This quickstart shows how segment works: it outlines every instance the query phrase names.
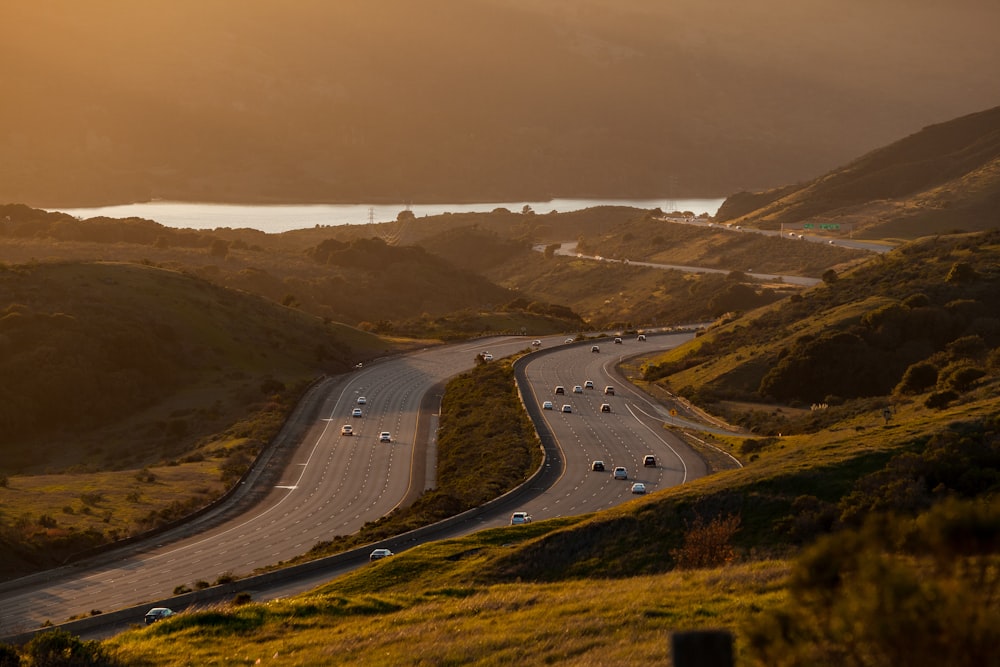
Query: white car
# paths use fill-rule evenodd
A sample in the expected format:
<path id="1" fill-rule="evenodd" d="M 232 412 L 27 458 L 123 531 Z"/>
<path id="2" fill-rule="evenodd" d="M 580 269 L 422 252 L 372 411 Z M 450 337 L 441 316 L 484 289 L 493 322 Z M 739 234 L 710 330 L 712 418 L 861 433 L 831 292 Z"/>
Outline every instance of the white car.
<path id="1" fill-rule="evenodd" d="M 646 488 L 644 484 L 640 482 L 637 482 L 632 485 L 631 489 L 631 493 L 636 494 L 646 494 Z"/>
<path id="2" fill-rule="evenodd" d="M 341 427 L 341 435 L 345 436 L 349 436 L 353 435 L 353 427 L 348 424 Z"/>
<path id="3" fill-rule="evenodd" d="M 362 409 L 360 408 L 354 408 L 352 411 L 352 417 L 361 417 L 363 416 Z"/>
<path id="4" fill-rule="evenodd" d="M 391 442 L 391 434 L 387 431 L 382 431 L 379 436 L 379 442 Z"/>
<path id="5" fill-rule="evenodd" d="M 614 344 L 622 344 L 623 342 L 621 337 L 615 337 L 614 340 Z"/>
<path id="6" fill-rule="evenodd" d="M 600 351 L 600 347 L 597 345 L 593 345 L 591 348 L 591 352 L 595 353 L 599 353 Z"/>
<path id="7" fill-rule="evenodd" d="M 523 511 L 517 511 L 512 514 L 510 521 L 510 525 L 520 525 L 524 524 L 531 523 L 532 517 Z"/>
<path id="8" fill-rule="evenodd" d="M 628 478 L 627 469 L 624 467 L 619 466 L 619 467 L 614 468 L 613 475 L 614 480 L 627 480 Z"/>
<path id="9" fill-rule="evenodd" d="M 370 555 L 370 561 L 374 561 L 389 557 L 394 555 L 392 551 L 388 549 L 384 548 L 379 548 L 372 551 Z"/>
<path id="10" fill-rule="evenodd" d="M 594 389 L 595 387 L 594 382 L 590 380 L 586 380 L 584 384 L 584 388 L 589 389 Z"/>
<path id="11" fill-rule="evenodd" d="M 492 354 L 488 352 L 487 352 L 482 355 L 483 360 L 487 362 L 492 361 L 494 358 Z"/>
<path id="12" fill-rule="evenodd" d="M 575 342 L 574 341 L 574 339 L 572 338 L 568 338 L 563 341 L 567 344 Z"/>
<path id="13" fill-rule="evenodd" d="M 544 401 L 542 405 L 542 409 L 545 410 L 553 410 L 554 408 L 552 401 Z"/>
<path id="14" fill-rule="evenodd" d="M 532 341 L 531 345 L 534 347 L 540 347 L 542 344 L 541 340 L 537 339 Z"/>
<path id="15" fill-rule="evenodd" d="M 566 413 L 572 413 L 572 408 L 570 404 L 564 404 L 561 409 L 561 412 Z"/>
<path id="16" fill-rule="evenodd" d="M 357 399 L 357 404 L 360 405 L 365 405 L 366 403 L 366 397 L 364 396 L 359 396 Z"/>
<path id="17" fill-rule="evenodd" d="M 583 388 L 581 385 L 577 385 L 573 387 L 573 393 L 582 394 L 583 392 Z"/>

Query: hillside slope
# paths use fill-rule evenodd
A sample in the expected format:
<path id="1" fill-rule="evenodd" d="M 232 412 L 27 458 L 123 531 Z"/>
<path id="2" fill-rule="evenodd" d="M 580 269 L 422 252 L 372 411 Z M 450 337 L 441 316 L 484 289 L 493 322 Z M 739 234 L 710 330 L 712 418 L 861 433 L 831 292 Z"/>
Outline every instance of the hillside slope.
<path id="1" fill-rule="evenodd" d="M 755 194 L 743 193 L 729 197 L 719 211 L 716 218 L 729 224 L 774 229 L 781 227 L 800 229 L 804 223 L 817 228 L 824 224 L 839 224 L 842 235 L 852 230 L 854 237 L 883 238 L 887 237 L 910 238 L 958 230 L 973 231 L 996 228 L 1000 219 L 1000 106 L 932 126 L 863 156 L 823 176 L 803 184 Z"/>
<path id="2" fill-rule="evenodd" d="M 991 665 L 998 637 L 997 565 L 1000 542 L 1000 325 L 991 309 L 1000 279 L 1000 233 L 931 239 L 908 246 L 800 297 L 717 327 L 648 366 L 653 373 L 684 365 L 692 355 L 710 367 L 715 356 L 727 356 L 730 366 L 821 338 L 823 329 L 852 321 L 874 326 L 885 342 L 903 336 L 901 347 L 926 351 L 926 363 L 936 367 L 977 360 L 982 374 L 958 382 L 955 373 L 938 373 L 941 384 L 908 382 L 851 410 L 826 409 L 827 422 L 807 432 L 756 438 L 697 435 L 741 459 L 743 466 L 660 491 L 599 513 L 556 518 L 418 546 L 334 580 L 308 594 L 273 603 L 183 614 L 151 630 L 125 633 L 104 645 L 134 659 L 181 665 L 171 648 L 181 642 L 203 661 L 237 653 L 248 662 L 280 654 L 318 663 L 335 650 L 345 664 L 454 661 L 488 665 L 546 662 L 574 665 L 668 663 L 671 631 L 726 627 L 732 631 L 740 664 L 769 665 L 843 664 L 846 650 L 878 657 L 877 664 Z M 721 387 L 740 391 L 717 370 Z"/>

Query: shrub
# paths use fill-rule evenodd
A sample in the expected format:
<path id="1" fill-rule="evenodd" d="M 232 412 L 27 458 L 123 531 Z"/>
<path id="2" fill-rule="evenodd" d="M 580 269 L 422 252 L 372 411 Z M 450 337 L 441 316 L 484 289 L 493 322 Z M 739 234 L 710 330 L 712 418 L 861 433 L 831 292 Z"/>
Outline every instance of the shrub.
<path id="1" fill-rule="evenodd" d="M 791 665 L 933 665 L 972 666 L 997 664 L 995 648 L 1000 640 L 1000 608 L 996 603 L 998 579 L 996 552 L 1000 539 L 1000 502 L 988 504 L 954 502 L 942 504 L 919 519 L 906 522 L 873 519 L 862 529 L 828 536 L 803 553 L 793 570 L 785 603 L 752 619 L 747 635 L 749 664 L 774 666 Z"/>
<path id="2" fill-rule="evenodd" d="M 974 383 L 985 375 L 985 371 L 967 362 L 956 362 L 946 367 L 941 371 L 937 385 L 939 389 L 946 390 L 951 390 L 957 393 L 968 390 Z"/>
<path id="3" fill-rule="evenodd" d="M 940 409 L 945 407 L 959 396 L 953 391 L 949 390 L 937 391 L 928 396 L 924 403 L 926 407 L 934 409 Z"/>
<path id="4" fill-rule="evenodd" d="M 932 364 L 926 361 L 922 361 L 914 364 L 907 368 L 900 382 L 894 390 L 894 393 L 901 394 L 919 394 L 935 386 L 938 379 L 938 369 Z"/>
<path id="5" fill-rule="evenodd" d="M 25 647 L 25 653 L 33 667 L 109 667 L 120 664 L 96 641 L 84 641 L 64 630 L 50 630 L 36 635 Z"/>
<path id="6" fill-rule="evenodd" d="M 723 517 L 715 517 L 707 526 L 699 515 L 692 524 L 686 522 L 687 530 L 681 547 L 670 552 L 675 562 L 676 567 L 684 569 L 719 567 L 735 559 L 735 554 L 731 542 L 741 523 L 740 516 L 730 515 Z"/>

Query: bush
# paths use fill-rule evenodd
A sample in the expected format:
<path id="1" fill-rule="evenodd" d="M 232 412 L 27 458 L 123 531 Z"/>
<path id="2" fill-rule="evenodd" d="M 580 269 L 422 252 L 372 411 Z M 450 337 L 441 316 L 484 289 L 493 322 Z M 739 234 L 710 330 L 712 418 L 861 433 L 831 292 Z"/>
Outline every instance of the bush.
<path id="1" fill-rule="evenodd" d="M 929 408 L 936 409 L 940 409 L 946 407 L 959 396 L 954 391 L 948 390 L 944 391 L 937 391 L 933 393 L 925 400 L 924 405 Z"/>
<path id="2" fill-rule="evenodd" d="M 996 647 L 1000 641 L 1000 609 L 995 600 L 1000 581 L 996 555 L 1000 540 L 1000 501 L 988 504 L 948 502 L 938 506 L 919 519 L 904 522 L 875 519 L 860 530 L 825 537 L 800 557 L 790 578 L 787 602 L 754 618 L 747 634 L 749 664 L 774 666 L 795 665 L 910 665 L 980 666 L 997 664 Z"/>
<path id="3" fill-rule="evenodd" d="M 914 364 L 907 368 L 900 382 L 894 390 L 894 393 L 901 394 L 919 394 L 935 386 L 938 379 L 938 369 L 932 364 L 926 361 L 922 361 Z"/>
<path id="4" fill-rule="evenodd" d="M 937 385 L 939 389 L 946 390 L 951 390 L 954 392 L 963 392 L 967 390 L 977 381 L 985 375 L 985 371 L 967 362 L 957 362 L 948 366 L 941 371 Z"/>
<path id="5" fill-rule="evenodd" d="M 0 667 L 20 667 L 21 663 L 20 656 L 17 651 L 13 646 L 6 644 L 0 644 Z"/>
<path id="6" fill-rule="evenodd" d="M 720 567 L 735 559 L 735 553 L 732 546 L 732 538 L 739 529 L 741 521 L 739 516 L 730 515 L 723 517 L 715 517 L 707 526 L 699 515 L 693 523 L 687 524 L 687 530 L 681 547 L 670 552 L 675 562 L 676 567 L 684 569 Z"/>
<path id="7" fill-rule="evenodd" d="M 98 641 L 84 641 L 64 630 L 50 630 L 36 635 L 25 647 L 25 653 L 33 667 L 111 667 L 120 663 L 111 657 Z"/>

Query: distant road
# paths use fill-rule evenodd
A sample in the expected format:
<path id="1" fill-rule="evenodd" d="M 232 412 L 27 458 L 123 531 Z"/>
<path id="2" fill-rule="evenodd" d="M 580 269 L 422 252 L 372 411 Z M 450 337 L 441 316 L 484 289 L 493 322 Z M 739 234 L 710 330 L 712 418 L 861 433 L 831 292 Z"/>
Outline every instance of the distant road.
<path id="1" fill-rule="evenodd" d="M 692 273 L 715 273 L 728 274 L 732 270 L 690 266 L 663 264 L 625 259 L 621 260 L 580 254 L 576 252 L 577 243 L 573 242 L 561 243 L 555 254 L 577 257 L 590 260 L 625 264 L 667 270 L 675 270 Z M 777 281 L 809 287 L 821 283 L 820 279 L 799 276 L 781 275 L 747 272 L 742 272 L 756 279 L 767 281 Z M 533 248 L 537 251 L 545 251 L 545 245 L 538 245 Z"/>
<path id="2" fill-rule="evenodd" d="M 682 218 L 666 216 L 658 219 L 663 221 L 705 227 L 710 227 L 728 231 L 743 233 L 755 233 L 770 236 L 779 236 L 818 243 L 834 245 L 847 248 L 882 253 L 892 250 L 895 246 L 891 244 L 834 237 L 803 233 L 799 230 L 763 230 L 755 228 L 745 228 L 698 218 Z"/>

